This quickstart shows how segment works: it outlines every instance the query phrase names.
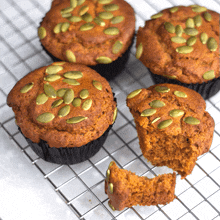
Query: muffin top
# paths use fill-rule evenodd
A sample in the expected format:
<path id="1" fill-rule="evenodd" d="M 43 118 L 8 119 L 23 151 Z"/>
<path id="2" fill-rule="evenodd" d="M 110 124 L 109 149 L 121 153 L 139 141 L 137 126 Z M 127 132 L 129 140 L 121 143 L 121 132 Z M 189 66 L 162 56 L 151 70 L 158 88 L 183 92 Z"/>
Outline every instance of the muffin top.
<path id="1" fill-rule="evenodd" d="M 219 14 L 204 7 L 195 5 L 186 7 L 180 6 L 166 9 L 151 17 L 152 19 L 145 22 L 145 26 L 139 28 L 137 36 L 137 45 L 136 57 L 141 60 L 144 65 L 150 69 L 152 73 L 164 76 L 168 78 L 179 80 L 180 82 L 189 84 L 202 83 L 219 77 Z"/>
<path id="2" fill-rule="evenodd" d="M 20 80 L 14 87 L 9 94 L 7 100 L 8 105 L 13 108 L 17 123 L 23 134 L 34 142 L 38 143 L 41 139 L 47 141 L 50 147 L 79 147 L 100 137 L 114 121 L 116 116 L 117 110 L 112 91 L 108 82 L 95 71 L 83 65 L 64 62 L 56 62 L 48 66 L 40 68 L 30 73 Z"/>
<path id="3" fill-rule="evenodd" d="M 115 60 L 124 53 L 131 44 L 135 28 L 135 18 L 133 9 L 128 3 L 123 0 L 54 0 L 50 10 L 43 19 L 38 30 L 38 34 L 42 44 L 46 49 L 50 53 L 57 58 L 71 62 L 79 63 L 87 65 L 95 65 L 100 63 L 107 64 Z"/>

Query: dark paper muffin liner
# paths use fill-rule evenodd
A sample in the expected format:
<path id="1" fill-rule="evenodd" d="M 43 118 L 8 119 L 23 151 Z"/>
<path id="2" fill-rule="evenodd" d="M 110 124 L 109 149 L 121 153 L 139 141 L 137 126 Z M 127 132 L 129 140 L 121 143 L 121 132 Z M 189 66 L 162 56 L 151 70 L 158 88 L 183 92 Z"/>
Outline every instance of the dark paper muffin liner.
<path id="1" fill-rule="evenodd" d="M 194 90 L 200 94 L 204 99 L 207 99 L 211 97 L 217 93 L 220 89 L 220 77 L 217 78 L 210 81 L 206 83 L 205 82 L 200 84 L 199 83 L 195 84 L 188 84 L 180 82 L 177 80 L 173 79 L 169 79 L 160 75 L 154 74 L 148 69 L 155 84 L 168 83 L 173 84 L 177 84 L 188 88 Z"/>

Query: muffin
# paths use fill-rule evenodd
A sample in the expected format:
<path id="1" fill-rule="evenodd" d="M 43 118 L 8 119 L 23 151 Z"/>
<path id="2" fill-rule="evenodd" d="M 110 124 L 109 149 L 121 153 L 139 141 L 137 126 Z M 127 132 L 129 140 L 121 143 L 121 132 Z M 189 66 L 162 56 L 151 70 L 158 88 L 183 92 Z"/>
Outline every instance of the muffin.
<path id="1" fill-rule="evenodd" d="M 151 179 L 143 176 L 141 177 L 136 175 L 130 171 L 122 169 L 119 169 L 115 162 L 111 162 L 108 169 L 106 173 L 105 188 L 105 192 L 108 196 L 110 200 L 108 203 L 110 207 L 113 211 L 116 210 L 122 211 L 126 207 L 131 207 L 137 205 L 146 206 L 162 204 L 164 205 L 174 200 L 175 196 L 174 194 L 176 182 L 176 173 L 170 174 L 163 174 Z"/>
<path id="2" fill-rule="evenodd" d="M 96 72 L 88 67 L 83 65 L 64 62 L 58 62 L 38 69 L 30 73 L 20 80 L 16 84 L 9 94 L 7 99 L 7 103 L 13 110 L 15 114 L 16 122 L 22 133 L 27 139 L 33 150 L 42 158 L 47 161 L 62 164 L 72 164 L 81 162 L 89 158 L 100 150 L 115 119 L 117 112 L 116 103 L 110 86 L 108 82 Z"/>
<path id="3" fill-rule="evenodd" d="M 220 87 L 219 66 L 219 14 L 204 7 L 200 6 L 180 6 L 163 10 L 163 11 L 151 17 L 153 19 L 146 21 L 144 28 L 140 27 L 137 34 L 137 45 L 136 57 L 147 67 L 148 67 L 156 84 L 163 83 L 170 83 L 182 85 L 198 92 L 206 99 L 212 96 L 218 92 Z"/>
<path id="4" fill-rule="evenodd" d="M 56 61 L 62 60 L 87 65 L 94 69 L 103 76 L 109 79 L 111 78 L 122 70 L 128 58 L 129 53 L 129 49 L 132 43 L 135 29 L 135 18 L 133 9 L 128 3 L 123 0 L 54 0 L 50 10 L 43 19 L 38 30 L 38 34 L 41 42 L 47 53 Z"/>
<path id="5" fill-rule="evenodd" d="M 167 166 L 180 174 L 182 179 L 191 173 L 195 165 L 197 158 L 208 151 L 211 145 L 214 131 L 214 121 L 207 111 L 205 111 L 206 103 L 199 93 L 185 87 L 173 84 L 158 84 L 145 89 L 145 88 L 136 90 L 130 93 L 127 97 L 127 104 L 134 118 L 138 135 L 140 146 L 144 157 L 154 165 L 157 166 Z"/>

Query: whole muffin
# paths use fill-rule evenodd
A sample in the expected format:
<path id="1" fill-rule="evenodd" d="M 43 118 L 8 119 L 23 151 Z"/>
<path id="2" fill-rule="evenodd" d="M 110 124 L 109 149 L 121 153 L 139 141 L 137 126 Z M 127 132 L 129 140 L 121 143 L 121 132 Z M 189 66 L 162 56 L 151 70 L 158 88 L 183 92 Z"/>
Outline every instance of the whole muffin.
<path id="1" fill-rule="evenodd" d="M 30 73 L 20 80 L 16 84 L 9 94 L 7 100 L 8 105 L 12 108 L 15 114 L 16 122 L 24 136 L 25 136 L 33 149 L 41 158 L 51 162 L 65 164 L 71 164 L 81 162 L 94 155 L 101 148 L 114 121 L 117 113 L 116 103 L 109 83 L 95 71 L 83 65 L 64 62 L 58 62 L 38 69 Z"/>
<path id="2" fill-rule="evenodd" d="M 128 3 L 123 0 L 54 0 L 50 10 L 43 19 L 38 30 L 38 34 L 41 42 L 46 51 L 55 59 L 54 61 L 62 60 L 92 66 L 102 75 L 109 78 L 121 71 L 128 57 L 129 52 L 128 49 L 132 44 L 135 28 L 135 18 L 133 9 Z"/>
<path id="3" fill-rule="evenodd" d="M 127 104 L 134 118 L 135 122 L 141 149 L 144 157 L 146 157 L 154 166 L 167 166 L 180 174 L 182 178 L 184 178 L 191 173 L 195 165 L 197 158 L 208 151 L 211 145 L 214 131 L 214 121 L 207 111 L 205 112 L 206 104 L 201 95 L 193 90 L 178 85 L 170 84 L 158 84 L 145 89 L 136 90 L 129 94 L 127 98 Z"/>
<path id="4" fill-rule="evenodd" d="M 156 84 L 161 83 L 172 83 L 182 85 L 192 89 L 198 92 L 206 99 L 217 93 L 220 87 L 219 68 L 219 14 L 204 7 L 200 6 L 180 6 L 166 9 L 155 15 L 153 15 L 151 20 L 146 21 L 145 26 L 139 28 L 137 35 L 137 45 L 136 57 L 141 60 L 144 65 L 150 69 L 153 78 Z"/>

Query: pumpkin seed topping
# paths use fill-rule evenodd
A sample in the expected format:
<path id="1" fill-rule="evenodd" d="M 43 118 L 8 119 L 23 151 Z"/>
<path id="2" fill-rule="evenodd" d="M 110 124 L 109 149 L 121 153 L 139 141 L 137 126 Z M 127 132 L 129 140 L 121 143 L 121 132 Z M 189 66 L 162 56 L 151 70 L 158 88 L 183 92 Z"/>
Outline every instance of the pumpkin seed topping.
<path id="1" fill-rule="evenodd" d="M 58 72 L 63 70 L 63 67 L 58 65 L 53 65 L 46 68 L 46 73 L 49 74 L 54 74 L 58 73 Z"/>
<path id="2" fill-rule="evenodd" d="M 74 8 L 77 6 L 77 0 L 70 0 L 70 6 Z"/>
<path id="3" fill-rule="evenodd" d="M 69 7 L 65 8 L 61 10 L 61 14 L 64 14 L 72 12 L 74 8 L 72 7 Z"/>
<path id="4" fill-rule="evenodd" d="M 77 16 L 72 16 L 67 19 L 71 22 L 79 22 L 83 19 L 81 17 Z"/>
<path id="5" fill-rule="evenodd" d="M 104 33 L 107 35 L 118 35 L 120 31 L 119 30 L 117 27 L 110 27 L 106 29 L 105 28 Z"/>
<path id="6" fill-rule="evenodd" d="M 67 14 L 62 14 L 62 17 L 67 18 L 72 16 L 72 14 L 70 13 L 65 13 Z"/>
<path id="7" fill-rule="evenodd" d="M 94 87 L 99 90 L 101 91 L 102 89 L 102 85 L 99 81 L 93 80 L 93 82 L 92 82 Z"/>
<path id="8" fill-rule="evenodd" d="M 110 174 L 110 170 L 108 169 L 107 168 L 106 175 L 106 179 L 105 179 L 107 183 L 109 180 Z"/>
<path id="9" fill-rule="evenodd" d="M 196 118 L 190 116 L 185 118 L 184 117 L 183 121 L 188 124 L 192 125 L 196 125 L 200 124 L 200 120 L 199 120 Z"/>
<path id="10" fill-rule="evenodd" d="M 59 23 L 54 27 L 53 31 L 56 35 L 57 34 L 61 32 L 61 27 L 63 23 Z"/>
<path id="11" fill-rule="evenodd" d="M 83 76 L 82 72 L 78 71 L 70 71 L 63 74 L 65 75 L 62 75 L 66 78 L 71 79 L 78 79 L 83 77 Z"/>
<path id="12" fill-rule="evenodd" d="M 73 106 L 75 107 L 79 107 L 81 104 L 81 99 L 79 98 L 75 98 L 72 103 Z"/>
<path id="13" fill-rule="evenodd" d="M 92 104 L 92 100 L 91 99 L 87 99 L 82 105 L 82 109 L 87 111 L 88 110 L 90 109 Z"/>
<path id="14" fill-rule="evenodd" d="M 123 21 L 124 20 L 124 16 L 115 16 L 117 17 L 113 17 L 111 20 L 112 25 L 113 24 L 117 24 Z"/>
<path id="15" fill-rule="evenodd" d="M 84 5 L 84 7 L 83 5 L 79 11 L 79 15 L 81 16 L 85 14 L 89 9 L 89 6 L 88 5 Z"/>
<path id="16" fill-rule="evenodd" d="M 160 108 L 166 105 L 165 104 L 165 103 L 159 100 L 155 100 L 149 103 L 149 105 L 153 108 Z"/>
<path id="17" fill-rule="evenodd" d="M 99 13 L 99 17 L 103 19 L 112 19 L 114 15 L 110 12 L 104 11 Z"/>
<path id="18" fill-rule="evenodd" d="M 112 53 L 115 54 L 119 53 L 123 47 L 123 43 L 120 41 L 116 41 L 113 46 L 112 49 Z"/>
<path id="19" fill-rule="evenodd" d="M 44 91 L 46 95 L 52 98 L 56 98 L 56 90 L 53 88 L 54 87 L 47 83 L 45 84 L 44 85 Z"/>
<path id="20" fill-rule="evenodd" d="M 59 97 L 63 97 L 67 89 L 66 88 L 62 88 L 58 90 L 57 91 L 57 96 Z"/>
<path id="21" fill-rule="evenodd" d="M 203 32 L 202 34 L 201 32 L 200 39 L 202 43 L 202 44 L 206 44 L 208 40 L 208 35 L 207 34 Z"/>
<path id="22" fill-rule="evenodd" d="M 119 6 L 116 4 L 107 4 L 109 5 L 104 5 L 103 8 L 107 11 L 115 11 L 119 9 Z"/>
<path id="23" fill-rule="evenodd" d="M 136 96 L 142 91 L 142 89 L 138 89 L 136 90 L 135 90 L 128 95 L 127 98 L 128 99 L 134 98 Z"/>
<path id="24" fill-rule="evenodd" d="M 83 121 L 87 119 L 87 117 L 81 116 L 76 116 L 78 117 L 73 117 L 66 120 L 67 123 L 72 124 L 81 123 L 79 122 Z"/>
<path id="25" fill-rule="evenodd" d="M 80 85 L 80 83 L 74 79 L 65 79 L 62 81 L 70 85 L 74 85 L 75 86 Z"/>
<path id="26" fill-rule="evenodd" d="M 179 91 L 174 91 L 174 93 L 177 97 L 186 98 L 187 96 L 188 95 L 183 92 Z"/>
<path id="27" fill-rule="evenodd" d="M 192 46 L 196 43 L 197 39 L 195 36 L 191 36 L 187 41 L 187 45 L 190 46 Z"/>
<path id="28" fill-rule="evenodd" d="M 196 36 L 198 34 L 198 30 L 194 28 L 185 28 L 184 31 L 187 35 L 192 36 Z"/>
<path id="29" fill-rule="evenodd" d="M 113 118 L 113 120 L 112 125 L 114 123 L 117 117 L 117 106 L 114 111 Z"/>
<path id="30" fill-rule="evenodd" d="M 110 168 L 114 163 L 114 161 L 111 161 L 109 164 L 108 168 Z"/>
<path id="31" fill-rule="evenodd" d="M 108 4 L 112 2 L 114 0 L 98 0 L 98 3 L 103 4 Z"/>
<path id="32" fill-rule="evenodd" d="M 165 120 L 159 123 L 157 127 L 160 129 L 163 129 L 171 125 L 173 121 L 172 119 L 167 119 L 169 120 Z"/>
<path id="33" fill-rule="evenodd" d="M 63 102 L 63 100 L 61 99 L 57 99 L 59 100 L 54 101 L 51 106 L 53 108 L 60 106 Z"/>
<path id="34" fill-rule="evenodd" d="M 165 86 L 156 86 L 155 89 L 156 91 L 162 93 L 166 93 L 170 91 L 170 88 L 169 88 Z"/>
<path id="35" fill-rule="evenodd" d="M 108 189 L 111 194 L 113 194 L 113 184 L 111 183 L 108 184 Z"/>
<path id="36" fill-rule="evenodd" d="M 26 93 L 30 90 L 31 90 L 34 84 L 33 82 L 31 83 L 26 84 L 23 88 L 21 88 L 20 92 L 22 93 Z"/>
<path id="37" fill-rule="evenodd" d="M 95 17 L 97 18 L 93 18 L 95 19 L 93 20 L 97 25 L 101 26 L 105 26 L 105 22 L 99 17 Z"/>
<path id="38" fill-rule="evenodd" d="M 82 5 L 85 1 L 86 0 L 78 0 L 77 3 L 78 6 Z"/>
<path id="39" fill-rule="evenodd" d="M 177 36 L 181 37 L 183 32 L 183 30 L 182 26 L 178 25 L 175 27 L 175 32 Z"/>
<path id="40" fill-rule="evenodd" d="M 151 123 L 152 124 L 153 124 L 159 120 L 160 120 L 160 117 L 156 117 L 158 118 L 153 119 Z"/>
<path id="41" fill-rule="evenodd" d="M 156 19 L 162 16 L 164 14 L 161 12 L 158 13 L 151 16 L 151 19 Z"/>
<path id="42" fill-rule="evenodd" d="M 112 59 L 108 57 L 102 56 L 101 56 L 97 58 L 96 61 L 101 64 L 108 64 L 112 62 Z"/>
<path id="43" fill-rule="evenodd" d="M 193 47 L 189 46 L 180 46 L 182 47 L 178 47 L 176 48 L 176 52 L 177 52 L 181 54 L 187 54 L 192 52 L 193 51 Z"/>
<path id="44" fill-rule="evenodd" d="M 169 113 L 170 116 L 173 117 L 178 117 L 183 115 L 184 113 L 184 111 L 179 109 L 173 109 L 175 110 L 171 110 Z"/>
<path id="45" fill-rule="evenodd" d="M 69 29 L 70 25 L 70 23 L 66 22 L 64 22 L 61 27 L 61 31 L 64 32 L 65 32 Z"/>
<path id="46" fill-rule="evenodd" d="M 71 50 L 67 50 L 66 52 L 66 56 L 69 62 L 76 62 L 76 58 L 74 54 Z"/>
<path id="47" fill-rule="evenodd" d="M 136 53 L 136 57 L 138 60 L 141 56 L 143 52 L 143 47 L 142 43 L 140 43 L 137 48 Z"/>
<path id="48" fill-rule="evenodd" d="M 210 51 L 216 51 L 217 47 L 218 49 L 218 44 L 216 40 L 214 39 L 216 38 L 210 37 L 207 42 L 207 46 Z"/>
<path id="49" fill-rule="evenodd" d="M 84 13 L 86 14 L 82 15 L 82 19 L 87 22 L 92 22 L 93 18 L 89 13 Z"/>
<path id="50" fill-rule="evenodd" d="M 37 105 L 41 105 L 47 102 L 48 98 L 44 93 L 42 93 L 38 95 L 36 99 L 36 103 Z"/>
<path id="51" fill-rule="evenodd" d="M 47 123 L 53 120 L 55 116 L 51 113 L 50 112 L 46 112 L 40 115 L 36 118 L 37 121 L 43 123 Z"/>
<path id="52" fill-rule="evenodd" d="M 54 65 L 59 65 L 57 66 L 63 65 L 67 62 L 63 61 L 59 61 L 61 62 L 55 62 L 51 64 Z"/>
<path id="53" fill-rule="evenodd" d="M 80 91 L 80 98 L 82 99 L 86 99 L 89 95 L 89 91 L 86 89 L 84 89 Z"/>
<path id="54" fill-rule="evenodd" d="M 175 79 L 178 78 L 174 75 L 162 75 L 165 77 L 171 79 Z"/>
<path id="55" fill-rule="evenodd" d="M 175 29 L 174 25 L 169 22 L 165 22 L 164 25 L 165 29 L 170 33 L 175 33 Z"/>
<path id="56" fill-rule="evenodd" d="M 194 22 L 196 26 L 196 27 L 200 27 L 202 24 L 202 19 L 200 15 L 196 15 L 194 18 Z"/>
<path id="57" fill-rule="evenodd" d="M 67 89 L 63 97 L 63 98 L 65 104 L 69 104 L 73 101 L 74 97 L 74 91 L 71 89 Z"/>
<path id="58" fill-rule="evenodd" d="M 48 76 L 44 77 L 44 80 L 49 82 L 53 82 L 61 78 L 61 76 L 56 74 L 49 74 L 51 75 L 46 75 Z"/>
<path id="59" fill-rule="evenodd" d="M 187 19 L 185 24 L 187 28 L 194 28 L 195 27 L 194 20 L 191 18 L 189 18 Z"/>
<path id="60" fill-rule="evenodd" d="M 176 13 L 174 12 L 178 11 L 178 7 L 172 7 L 172 9 L 171 7 L 169 11 L 172 13 Z"/>
<path id="61" fill-rule="evenodd" d="M 210 13 L 206 11 L 204 14 L 204 16 L 205 20 L 210 22 L 212 19 L 212 17 Z"/>
<path id="62" fill-rule="evenodd" d="M 192 8 L 192 11 L 195 12 L 199 13 L 202 12 L 207 11 L 207 8 L 206 8 L 202 6 L 196 6 Z"/>
<path id="63" fill-rule="evenodd" d="M 58 111 L 58 116 L 60 117 L 64 117 L 68 115 L 70 111 L 70 107 L 71 106 L 67 105 L 63 107 Z"/>
<path id="64" fill-rule="evenodd" d="M 144 109 L 146 110 L 142 111 L 141 116 L 145 117 L 150 116 L 151 116 L 156 113 L 156 109 Z"/>
<path id="65" fill-rule="evenodd" d="M 211 71 L 208 71 L 203 74 L 203 78 L 206 80 L 210 80 L 215 78 L 215 74 L 214 70 L 209 70 Z"/>
<path id="66" fill-rule="evenodd" d="M 171 41 L 177 43 L 185 43 L 186 41 L 186 39 L 182 37 L 178 36 L 175 36 L 171 38 Z"/>
<path id="67" fill-rule="evenodd" d="M 110 202 L 109 200 L 108 203 L 108 204 L 110 208 L 114 211 L 115 211 L 115 209 Z"/>
<path id="68" fill-rule="evenodd" d="M 86 23 L 84 24 L 80 27 L 80 31 L 86 31 L 90 30 L 94 28 L 94 24 L 90 23 Z"/>
<path id="69" fill-rule="evenodd" d="M 38 35 L 40 39 L 42 39 L 46 37 L 46 29 L 43 27 L 39 27 L 38 30 Z"/>

